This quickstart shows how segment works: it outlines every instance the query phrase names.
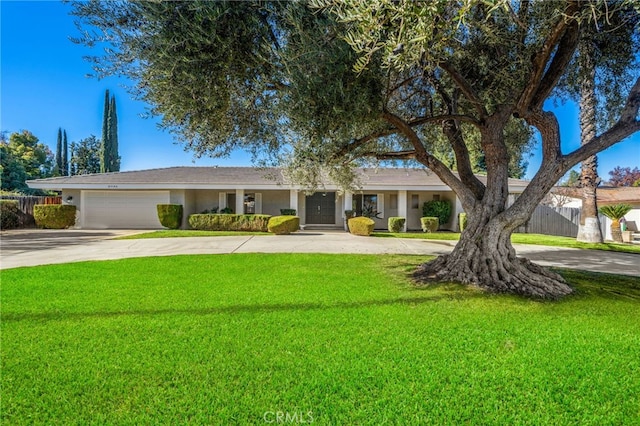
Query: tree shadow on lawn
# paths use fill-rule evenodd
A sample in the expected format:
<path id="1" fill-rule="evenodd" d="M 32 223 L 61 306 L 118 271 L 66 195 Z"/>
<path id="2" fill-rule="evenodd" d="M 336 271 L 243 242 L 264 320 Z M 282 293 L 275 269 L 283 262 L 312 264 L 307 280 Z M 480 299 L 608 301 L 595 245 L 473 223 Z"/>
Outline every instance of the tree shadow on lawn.
<path id="1" fill-rule="evenodd" d="M 3 312 L 2 320 L 6 322 L 35 321 L 84 320 L 88 318 L 102 318 L 132 316 L 149 316 L 183 314 L 201 316 L 252 313 L 324 310 L 345 309 L 356 309 L 372 307 L 379 307 L 397 305 L 405 305 L 412 306 L 426 303 L 459 298 L 484 297 L 482 293 L 475 294 L 467 292 L 464 296 L 459 296 L 441 293 L 427 296 L 398 298 L 383 300 L 375 300 L 356 302 L 319 303 L 260 304 L 217 307 L 194 309 L 163 309 L 91 312 L 35 312 L 21 313 Z"/>

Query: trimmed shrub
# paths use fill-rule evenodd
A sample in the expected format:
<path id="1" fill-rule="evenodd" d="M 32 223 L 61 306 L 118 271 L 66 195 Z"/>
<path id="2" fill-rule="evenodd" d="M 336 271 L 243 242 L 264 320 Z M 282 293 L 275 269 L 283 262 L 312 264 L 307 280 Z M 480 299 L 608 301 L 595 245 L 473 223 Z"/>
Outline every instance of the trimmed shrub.
<path id="1" fill-rule="evenodd" d="M 268 232 L 273 233 L 277 235 L 285 235 L 294 232 L 298 231 L 300 226 L 300 218 L 296 216 L 286 215 L 281 216 L 275 216 L 270 218 L 268 222 Z"/>
<path id="2" fill-rule="evenodd" d="M 459 222 L 460 232 L 464 231 L 467 225 L 467 214 L 465 213 L 459 213 Z"/>
<path id="3" fill-rule="evenodd" d="M 239 231 L 262 232 L 267 232 L 270 215 L 245 215 L 223 214 L 191 214 L 188 219 L 189 224 L 192 229 L 200 230 L 221 231 Z"/>
<path id="4" fill-rule="evenodd" d="M 157 204 L 157 212 L 159 220 L 163 227 L 171 229 L 178 229 L 181 227 L 183 214 L 183 206 L 179 204 Z"/>
<path id="5" fill-rule="evenodd" d="M 34 205 L 34 216 L 36 224 L 39 228 L 58 229 L 64 229 L 73 226 L 76 220 L 76 206 L 72 205 L 52 204 L 45 205 L 41 204 Z"/>
<path id="6" fill-rule="evenodd" d="M 437 217 L 422 217 L 421 220 L 421 225 L 423 232 L 430 233 L 436 232 L 438 229 L 439 224 L 438 219 Z"/>
<path id="7" fill-rule="evenodd" d="M 20 215 L 19 204 L 17 200 L 0 200 L 0 229 L 9 229 L 18 228 L 20 224 Z"/>
<path id="8" fill-rule="evenodd" d="M 282 216 L 296 216 L 296 209 L 280 209 L 280 212 Z"/>
<path id="9" fill-rule="evenodd" d="M 373 232 L 375 224 L 375 220 L 365 217 L 360 217 L 350 218 L 348 221 L 348 226 L 350 233 L 355 235 L 368 236 Z"/>
<path id="10" fill-rule="evenodd" d="M 423 204 L 423 217 L 436 217 L 439 221 L 439 225 L 443 225 L 449 222 L 451 216 L 451 212 L 452 208 L 450 202 L 446 200 L 428 201 Z"/>
<path id="11" fill-rule="evenodd" d="M 407 220 L 403 217 L 389 217 L 388 220 L 388 228 L 389 232 L 398 233 L 403 231 L 404 229 L 405 220 Z"/>

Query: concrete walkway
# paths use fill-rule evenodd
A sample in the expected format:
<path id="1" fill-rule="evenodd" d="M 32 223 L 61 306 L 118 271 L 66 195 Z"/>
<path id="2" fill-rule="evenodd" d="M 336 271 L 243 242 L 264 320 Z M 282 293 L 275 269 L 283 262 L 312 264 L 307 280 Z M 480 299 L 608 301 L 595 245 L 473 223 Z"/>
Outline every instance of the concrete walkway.
<path id="1" fill-rule="evenodd" d="M 305 231 L 286 236 L 267 235 L 263 236 L 195 237 L 158 239 L 114 240 L 117 236 L 138 233 L 142 231 L 16 230 L 1 232 L 0 237 L 0 269 L 71 262 L 185 254 L 270 253 L 342 253 L 365 254 L 404 254 L 433 255 L 446 254 L 452 250 L 456 242 L 414 239 L 357 237 L 345 232 L 333 231 Z M 640 255 L 531 245 L 514 245 L 519 256 L 524 256 L 541 265 L 640 276 Z"/>

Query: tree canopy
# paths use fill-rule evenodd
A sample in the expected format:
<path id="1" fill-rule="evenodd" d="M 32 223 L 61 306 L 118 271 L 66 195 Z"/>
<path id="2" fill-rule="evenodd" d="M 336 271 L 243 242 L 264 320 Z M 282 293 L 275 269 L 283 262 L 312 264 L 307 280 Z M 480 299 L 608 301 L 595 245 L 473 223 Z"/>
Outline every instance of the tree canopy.
<path id="1" fill-rule="evenodd" d="M 25 182 L 26 180 L 44 178 L 52 176 L 56 168 L 54 155 L 46 145 L 41 143 L 37 137 L 27 130 L 19 132 L 15 132 L 10 135 L 8 141 L 4 140 L 0 141 L 1 156 L 2 162 L 2 189 L 9 191 L 30 192 Z"/>
<path id="2" fill-rule="evenodd" d="M 106 55 L 94 59 L 99 75 L 123 73 L 136 80 L 135 94 L 152 105 L 152 112 L 162 116 L 164 125 L 182 137 L 196 154 L 225 154 L 238 147 L 288 160 L 294 179 L 317 183 L 322 168 L 338 181 L 348 183 L 353 177 L 352 168 L 359 160 L 412 161 L 428 168 L 455 191 L 470 219 L 455 252 L 424 266 L 417 278 L 461 281 L 500 291 L 554 297 L 571 291 L 559 276 L 517 259 L 509 241 L 510 233 L 525 222 L 544 195 L 573 165 L 639 131 L 640 82 L 631 64 L 603 51 L 596 63 L 597 71 L 611 60 L 621 68 L 623 95 L 613 104 L 610 123 L 575 151 L 563 153 L 557 117 L 544 109 L 545 101 L 562 95 L 560 83 L 570 72 L 581 34 L 593 39 L 615 11 L 629 30 L 617 40 L 631 49 L 638 44 L 638 10 L 632 1 L 498 2 L 434 0 L 427 2 L 373 0 L 368 2 L 317 0 L 307 2 L 77 2 L 73 11 L 88 27 L 79 41 L 91 45 L 108 42 Z M 508 205 L 508 177 L 518 173 L 520 154 L 528 149 L 534 128 L 542 143 L 543 163 L 525 191 L 513 205 Z M 477 170 L 486 171 L 486 181 L 476 177 Z M 596 81 L 599 86 L 609 83 L 605 77 Z"/>

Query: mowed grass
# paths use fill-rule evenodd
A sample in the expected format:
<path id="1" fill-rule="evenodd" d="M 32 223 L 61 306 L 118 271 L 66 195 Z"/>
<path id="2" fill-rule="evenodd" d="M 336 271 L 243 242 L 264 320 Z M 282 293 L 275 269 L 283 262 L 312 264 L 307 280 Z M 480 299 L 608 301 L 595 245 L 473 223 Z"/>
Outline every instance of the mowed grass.
<path id="1" fill-rule="evenodd" d="M 598 250 L 640 254 L 640 245 L 628 244 L 622 244 L 610 242 L 606 242 L 598 244 L 594 244 L 577 242 L 575 238 L 555 236 L 540 234 L 533 234 L 513 233 L 511 240 L 513 244 L 527 244 L 553 246 L 572 248 Z M 424 233 L 420 232 L 400 233 L 376 232 L 372 235 L 376 237 L 425 239 L 432 240 L 441 240 L 458 241 L 461 233 L 449 232 Z"/>
<path id="2" fill-rule="evenodd" d="M 239 254 L 142 258 L 2 270 L 2 421 L 7 424 L 263 424 L 278 412 L 318 424 L 537 424 L 570 425 L 638 424 L 640 418 L 640 283 L 638 278 L 564 271 L 565 276 L 580 292 L 559 302 L 533 301 L 511 296 L 487 294 L 452 284 L 416 288 L 406 276 L 425 257 L 298 254 Z"/>

